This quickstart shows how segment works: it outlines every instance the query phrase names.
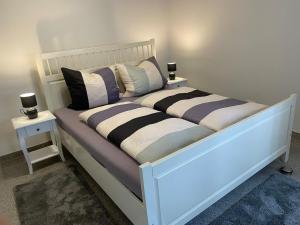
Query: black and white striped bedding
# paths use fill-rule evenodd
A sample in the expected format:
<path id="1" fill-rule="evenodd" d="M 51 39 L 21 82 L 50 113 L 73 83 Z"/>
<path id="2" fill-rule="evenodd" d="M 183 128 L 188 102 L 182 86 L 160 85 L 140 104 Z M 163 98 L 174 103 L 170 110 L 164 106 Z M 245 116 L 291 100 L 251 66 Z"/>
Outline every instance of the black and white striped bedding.
<path id="1" fill-rule="evenodd" d="M 87 125 L 94 129 L 104 137 L 119 147 L 136 160 L 141 163 L 148 162 L 152 162 L 165 156 L 173 152 L 213 133 L 213 131 L 205 127 L 197 125 L 188 121 L 174 117 L 150 108 L 144 107 L 138 104 L 130 102 L 122 102 L 109 105 L 103 106 L 83 112 L 79 116 Z"/>
<path id="2" fill-rule="evenodd" d="M 228 126 L 265 108 L 265 105 L 229 98 L 222 96 L 205 92 L 189 87 L 181 87 L 176 89 L 159 91 L 144 96 L 136 100 L 135 102 L 144 106 L 152 108 L 176 117 L 182 118 L 197 124 L 200 124 L 216 131 L 220 130 Z"/>

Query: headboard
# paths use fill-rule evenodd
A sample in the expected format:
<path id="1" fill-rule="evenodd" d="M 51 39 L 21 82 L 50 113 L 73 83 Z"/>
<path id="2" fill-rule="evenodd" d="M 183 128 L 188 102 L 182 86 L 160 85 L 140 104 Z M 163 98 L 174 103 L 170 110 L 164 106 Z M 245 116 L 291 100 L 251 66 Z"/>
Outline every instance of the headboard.
<path id="1" fill-rule="evenodd" d="M 156 56 L 155 41 L 153 38 L 148 41 L 123 44 L 118 44 L 106 45 L 89 48 L 78 49 L 55 52 L 47 53 L 43 53 L 37 60 L 37 64 L 38 70 L 43 87 L 47 105 L 49 110 L 52 111 L 56 109 L 64 107 L 70 104 L 71 100 L 60 68 L 65 67 L 78 70 L 90 70 L 97 69 L 101 67 L 110 66 L 119 63 L 138 64 L 141 60 L 146 59 L 152 56 Z"/>

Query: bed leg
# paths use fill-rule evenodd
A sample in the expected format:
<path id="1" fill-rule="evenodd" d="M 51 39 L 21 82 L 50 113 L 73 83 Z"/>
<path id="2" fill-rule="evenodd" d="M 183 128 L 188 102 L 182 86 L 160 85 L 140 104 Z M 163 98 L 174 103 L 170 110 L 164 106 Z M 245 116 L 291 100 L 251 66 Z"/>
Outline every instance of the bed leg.
<path id="1" fill-rule="evenodd" d="M 296 102 L 297 100 L 297 94 L 292 94 L 290 97 L 292 103 L 291 106 L 290 114 L 289 127 L 288 145 L 288 146 L 285 153 L 281 156 L 281 161 L 285 162 L 284 163 L 284 166 L 280 168 L 279 172 L 280 171 L 283 174 L 290 175 L 293 173 L 293 169 L 287 165 L 289 158 L 289 154 L 291 142 L 292 136 L 293 130 L 292 132 L 294 118 Z"/>
<path id="2" fill-rule="evenodd" d="M 293 169 L 290 167 L 286 165 L 282 167 L 281 167 L 279 171 L 281 173 L 285 175 L 291 175 L 293 173 Z"/>
<path id="3" fill-rule="evenodd" d="M 284 163 L 285 164 L 287 164 L 289 159 L 289 151 L 287 151 L 280 157 L 280 161 Z"/>
<path id="4" fill-rule="evenodd" d="M 292 168 L 288 166 L 289 155 L 289 151 L 285 152 L 281 157 L 281 160 L 284 164 L 284 166 L 279 169 L 279 172 L 286 175 L 291 175 L 293 173 L 293 169 Z"/>
<path id="5" fill-rule="evenodd" d="M 144 164 L 140 166 L 140 175 L 143 194 L 143 201 L 145 205 L 147 225 L 157 225 L 162 224 L 159 222 L 158 215 L 159 211 L 158 211 L 155 193 L 155 188 L 153 176 L 153 172 L 152 167 L 150 163 L 144 163 Z"/>

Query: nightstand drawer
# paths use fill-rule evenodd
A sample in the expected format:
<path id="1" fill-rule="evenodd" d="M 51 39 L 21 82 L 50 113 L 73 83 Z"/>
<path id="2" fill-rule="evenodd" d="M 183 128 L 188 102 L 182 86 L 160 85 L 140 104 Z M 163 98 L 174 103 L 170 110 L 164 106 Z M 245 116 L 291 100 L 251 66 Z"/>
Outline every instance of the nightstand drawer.
<path id="1" fill-rule="evenodd" d="M 174 84 L 174 86 L 179 87 L 183 87 L 187 86 L 187 81 L 183 81 L 177 84 Z"/>
<path id="2" fill-rule="evenodd" d="M 49 121 L 47 122 L 46 122 L 30 126 L 24 128 L 27 135 L 28 136 L 32 136 L 37 135 L 42 133 L 47 132 L 51 130 L 51 122 Z"/>
<path id="3" fill-rule="evenodd" d="M 179 87 L 183 87 L 187 86 L 187 81 L 179 81 L 181 82 L 168 83 L 165 88 L 166 89 L 173 89 Z"/>

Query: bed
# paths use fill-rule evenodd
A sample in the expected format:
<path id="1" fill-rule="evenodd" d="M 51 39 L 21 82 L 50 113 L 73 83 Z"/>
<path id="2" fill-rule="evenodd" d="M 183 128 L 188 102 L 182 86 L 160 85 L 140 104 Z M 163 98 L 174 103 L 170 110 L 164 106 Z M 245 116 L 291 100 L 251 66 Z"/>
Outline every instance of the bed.
<path id="1" fill-rule="evenodd" d="M 135 174 L 131 180 L 139 185 L 140 191 L 134 191 L 129 182 L 125 183 L 121 177 L 128 176 L 129 172 L 118 176 L 108 165 L 99 162 L 88 147 L 61 122 L 59 125 L 62 142 L 68 150 L 110 197 L 133 223 L 137 225 L 159 225 L 184 224 L 200 213 L 271 162 L 281 156 L 285 163 L 288 159 L 296 99 L 297 95 L 293 94 L 291 96 L 255 114 L 216 132 L 209 136 L 151 163 L 147 162 L 140 165 L 127 164 L 136 169 L 128 170 Z M 153 39 L 148 41 L 126 44 L 110 45 L 42 54 L 37 61 L 38 68 L 49 110 L 59 112 L 58 109 L 66 107 L 71 102 L 60 68 L 64 66 L 79 69 L 91 69 L 118 63 L 136 64 L 140 61 L 151 56 L 156 56 L 155 43 Z"/>

